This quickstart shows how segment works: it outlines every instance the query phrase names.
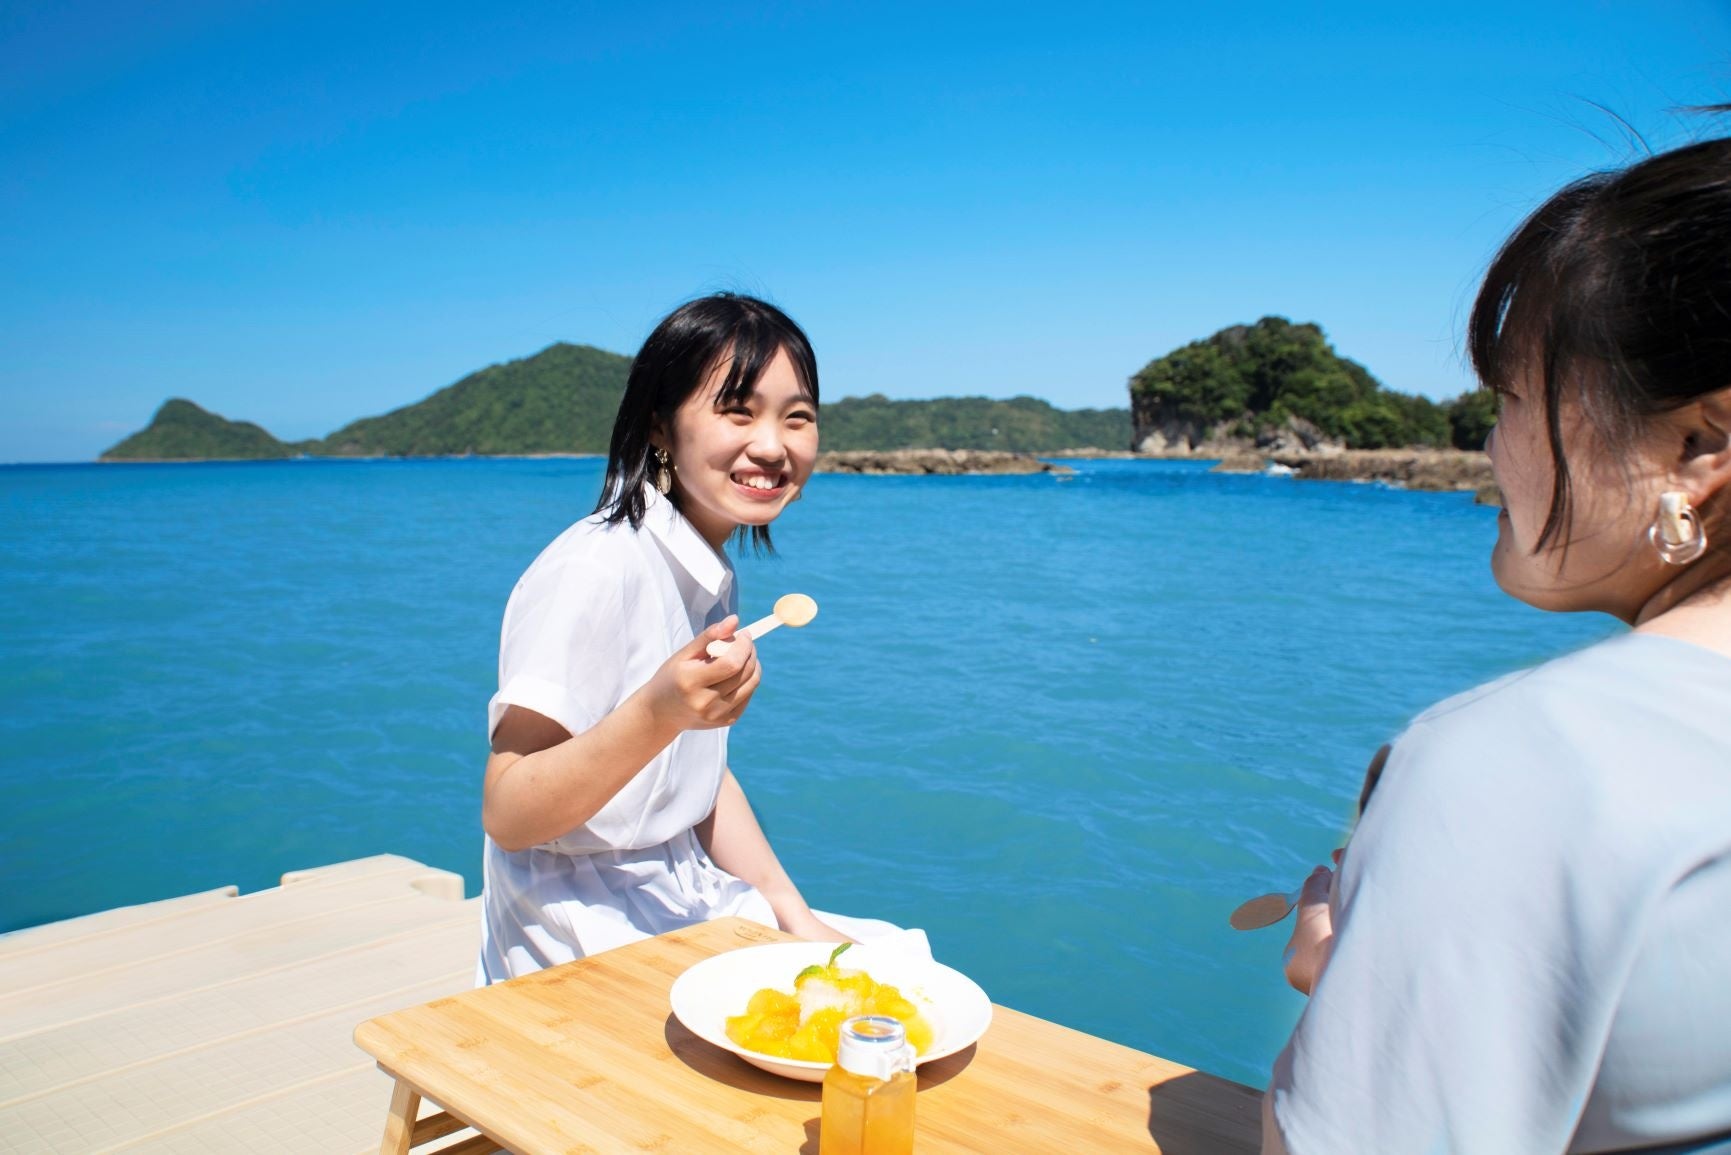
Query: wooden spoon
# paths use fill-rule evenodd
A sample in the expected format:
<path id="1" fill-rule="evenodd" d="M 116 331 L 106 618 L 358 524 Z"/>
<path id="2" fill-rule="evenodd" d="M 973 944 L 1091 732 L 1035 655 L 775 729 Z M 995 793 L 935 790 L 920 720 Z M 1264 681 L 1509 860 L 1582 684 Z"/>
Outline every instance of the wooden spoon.
<path id="1" fill-rule="evenodd" d="M 1248 900 L 1233 911 L 1229 918 L 1229 923 L 1234 929 L 1242 931 L 1262 928 L 1282 921 L 1295 907 L 1302 895 L 1302 888 L 1288 893 L 1270 893 Z"/>
<path id="2" fill-rule="evenodd" d="M 783 625 L 799 628 L 808 624 L 817 616 L 818 606 L 814 599 L 805 594 L 791 593 L 782 596 L 774 603 L 773 613 L 736 632 L 735 639 L 745 636 L 754 640 Z M 710 657 L 720 657 L 732 643 L 729 639 L 709 642 L 706 651 Z"/>
<path id="3" fill-rule="evenodd" d="M 1282 921 L 1302 897 L 1302 887 L 1288 894 L 1270 893 L 1247 901 L 1234 910 L 1229 917 L 1229 924 L 1236 930 L 1259 929 Z M 1358 811 L 1361 817 L 1379 781 L 1391 753 L 1392 745 L 1385 744 L 1376 751 L 1367 769 L 1359 800 Z M 1333 857 L 1337 871 L 1341 862 L 1341 851 L 1335 851 Z"/>

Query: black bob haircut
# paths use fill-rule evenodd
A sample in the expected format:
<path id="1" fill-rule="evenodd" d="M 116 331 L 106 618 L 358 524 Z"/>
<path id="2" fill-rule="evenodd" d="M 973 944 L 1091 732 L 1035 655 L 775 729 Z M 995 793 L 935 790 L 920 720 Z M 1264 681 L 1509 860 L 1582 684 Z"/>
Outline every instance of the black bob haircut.
<path id="1" fill-rule="evenodd" d="M 761 377 L 778 352 L 786 351 L 799 383 L 817 407 L 819 392 L 816 358 L 805 333 L 781 309 L 752 297 L 724 292 L 695 299 L 677 308 L 657 325 L 634 359 L 612 432 L 606 473 L 595 513 L 603 513 L 607 523 L 627 522 L 636 529 L 645 516 L 644 486 L 654 478 L 650 437 L 658 423 L 669 428 L 675 412 L 725 359 L 731 361 L 716 398 L 717 405 L 732 405 L 749 399 Z M 736 545 L 749 539 L 758 550 L 773 552 L 768 526 L 739 527 Z M 677 486 L 669 497 L 678 508 Z"/>
<path id="2" fill-rule="evenodd" d="M 1571 509 L 1571 475 L 1564 453 L 1560 409 L 1565 394 L 1576 400 L 1610 451 L 1621 460 L 1651 418 L 1731 385 L 1731 139 L 1718 137 L 1651 156 L 1623 169 L 1591 175 L 1570 184 L 1534 211 L 1504 244 L 1487 271 L 1470 315 L 1467 340 L 1472 366 L 1483 385 L 1503 395 L 1523 379 L 1542 393 L 1554 481 L 1549 513 L 1533 552 L 1557 538 L 1566 549 Z M 1729 105 L 1699 111 L 1731 112 Z"/>

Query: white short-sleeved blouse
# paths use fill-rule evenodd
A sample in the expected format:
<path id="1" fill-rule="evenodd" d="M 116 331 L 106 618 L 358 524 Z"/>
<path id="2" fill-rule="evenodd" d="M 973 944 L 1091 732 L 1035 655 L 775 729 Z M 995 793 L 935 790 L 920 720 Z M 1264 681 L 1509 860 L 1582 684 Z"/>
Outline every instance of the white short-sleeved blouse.
<path id="1" fill-rule="evenodd" d="M 775 926 L 769 904 L 755 889 L 713 864 L 692 829 L 713 811 L 727 764 L 727 728 L 684 731 L 587 822 L 545 845 L 508 853 L 487 837 L 484 856 L 483 925 L 480 978 L 489 982 L 523 974 L 708 918 L 737 914 Z M 489 735 L 513 704 L 545 715 L 575 735 L 590 729 L 651 678 L 664 661 L 709 625 L 735 611 L 737 597 L 732 567 L 662 495 L 649 489 L 643 526 L 606 525 L 597 514 L 570 527 L 544 550 L 518 581 L 506 608 L 501 637 L 498 691 L 488 704 Z"/>

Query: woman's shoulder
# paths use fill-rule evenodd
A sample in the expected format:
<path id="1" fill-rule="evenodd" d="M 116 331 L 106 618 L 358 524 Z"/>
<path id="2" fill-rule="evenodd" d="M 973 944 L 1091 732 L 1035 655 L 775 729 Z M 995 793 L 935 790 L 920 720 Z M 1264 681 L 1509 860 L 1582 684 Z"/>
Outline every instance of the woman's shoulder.
<path id="1" fill-rule="evenodd" d="M 1567 826 L 1577 832 L 1638 833 L 1646 824 L 1676 831 L 1695 824 L 1705 829 L 1731 818 L 1731 790 L 1726 789 L 1725 765 L 1731 764 L 1731 658 L 1670 639 L 1627 633 L 1446 700 L 1418 716 L 1396 742 L 1377 794 L 1404 795 L 1422 811 L 1461 807 L 1480 812 L 1494 809 L 1500 817 L 1481 816 L 1474 821 L 1522 828 Z"/>
<path id="2" fill-rule="evenodd" d="M 598 576 L 613 572 L 631 572 L 643 567 L 643 555 L 635 540 L 637 532 L 626 522 L 609 523 L 599 512 L 574 523 L 543 548 L 525 572 L 524 579 L 536 574 L 591 573 Z"/>
<path id="3" fill-rule="evenodd" d="M 641 584 L 648 568 L 644 554 L 635 541 L 636 533 L 627 523 L 607 523 L 599 513 L 570 525 L 542 550 L 519 577 L 511 596 L 506 616 L 528 612 L 532 607 L 551 601 L 614 605 L 628 599 L 627 591 Z"/>
<path id="4" fill-rule="evenodd" d="M 1671 712 L 1666 704 L 1685 699 L 1721 702 L 1731 709 L 1731 658 L 1672 638 L 1627 632 L 1527 669 L 1516 671 L 1444 700 L 1417 715 L 1411 726 L 1447 731 L 1481 728 L 1509 717 L 1551 723 L 1609 718 L 1621 722 L 1636 720 L 1656 709 Z M 1709 723 L 1721 720 L 1703 717 Z"/>

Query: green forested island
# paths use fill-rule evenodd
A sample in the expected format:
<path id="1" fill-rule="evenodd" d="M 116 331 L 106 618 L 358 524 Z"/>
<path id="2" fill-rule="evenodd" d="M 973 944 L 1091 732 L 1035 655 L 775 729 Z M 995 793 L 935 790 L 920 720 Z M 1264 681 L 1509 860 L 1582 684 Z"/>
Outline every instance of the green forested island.
<path id="1" fill-rule="evenodd" d="M 1337 354 L 1318 325 L 1269 316 L 1251 325 L 1235 325 L 1153 360 L 1129 381 L 1137 446 L 1159 451 L 1265 438 L 1282 427 L 1303 429 L 1307 435 L 1355 449 L 1422 447 L 1480 449 L 1495 418 L 1495 394 L 1477 390 L 1440 405 L 1425 397 L 1388 390 L 1360 364 Z"/>
<path id="2" fill-rule="evenodd" d="M 1249 326 L 1235 326 L 1156 359 L 1129 380 L 1131 409 L 1061 410 L 1033 396 L 1001 400 L 978 397 L 893 400 L 879 394 L 824 403 L 820 417 L 825 451 L 925 448 L 997 450 L 1049 454 L 1064 450 L 1194 450 L 1227 441 L 1250 441 L 1267 429 L 1304 421 L 1317 435 L 1354 448 L 1433 445 L 1477 448 L 1494 417 L 1494 397 L 1472 393 L 1445 405 L 1385 389 L 1360 365 L 1335 354 L 1318 326 L 1269 317 Z M 102 453 L 102 461 L 252 459 L 295 457 L 587 454 L 604 453 L 631 359 L 592 346 L 558 343 L 530 357 L 486 367 L 414 404 L 351 423 L 321 439 L 283 443 L 253 423 L 226 420 L 182 398 L 165 402 L 148 427 Z"/>
<path id="3" fill-rule="evenodd" d="M 300 450 L 275 438 L 257 424 L 226 420 L 185 399 L 170 399 L 162 405 L 147 428 L 126 438 L 102 454 L 101 460 L 273 459 L 296 456 Z"/>

